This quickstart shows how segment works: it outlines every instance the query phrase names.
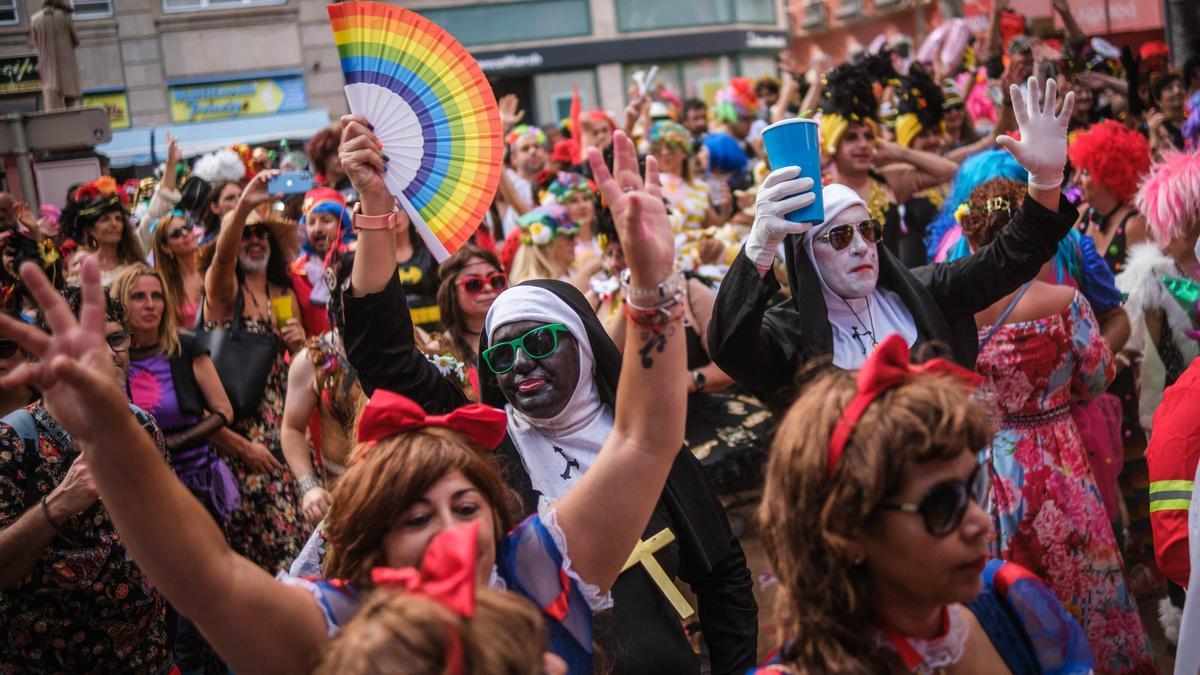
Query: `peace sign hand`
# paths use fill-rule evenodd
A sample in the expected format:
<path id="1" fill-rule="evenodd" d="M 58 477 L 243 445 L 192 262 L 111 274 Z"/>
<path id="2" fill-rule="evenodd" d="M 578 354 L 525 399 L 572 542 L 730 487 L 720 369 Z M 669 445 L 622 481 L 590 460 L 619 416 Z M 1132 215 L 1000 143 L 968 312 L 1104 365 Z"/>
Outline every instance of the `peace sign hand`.
<path id="1" fill-rule="evenodd" d="M 51 415 L 78 441 L 105 432 L 114 416 L 129 414 L 126 398 L 119 388 L 113 354 L 105 339 L 106 302 L 101 284 L 98 263 L 93 255 L 82 262 L 82 305 L 79 318 L 75 317 L 64 297 L 57 292 L 37 265 L 28 261 L 20 267 L 21 279 L 42 311 L 52 332 L 48 334 L 35 327 L 8 316 L 0 315 L 0 335 L 13 340 L 38 360 L 24 363 L 0 379 L 0 386 L 7 388 L 30 386 L 42 392 L 43 400 Z"/>
<path id="2" fill-rule="evenodd" d="M 588 160 L 599 188 L 611 212 L 623 246 L 624 254 L 634 287 L 652 288 L 667 278 L 672 271 L 674 263 L 674 239 L 665 204 L 662 197 L 656 158 L 652 154 L 646 157 L 645 181 L 638 173 L 638 160 L 633 143 L 623 131 L 616 131 L 613 140 L 613 173 L 609 171 L 599 150 L 595 148 L 588 148 Z"/>

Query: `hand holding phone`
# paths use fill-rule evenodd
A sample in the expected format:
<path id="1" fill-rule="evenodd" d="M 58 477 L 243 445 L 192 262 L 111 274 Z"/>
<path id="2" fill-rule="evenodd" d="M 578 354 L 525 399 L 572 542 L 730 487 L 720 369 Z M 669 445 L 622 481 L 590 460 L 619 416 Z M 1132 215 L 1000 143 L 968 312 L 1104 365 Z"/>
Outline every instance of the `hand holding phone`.
<path id="1" fill-rule="evenodd" d="M 271 178 L 268 183 L 268 193 L 273 194 L 302 194 L 311 190 L 315 184 L 311 175 L 308 171 L 292 171 L 290 172 L 282 172 Z"/>

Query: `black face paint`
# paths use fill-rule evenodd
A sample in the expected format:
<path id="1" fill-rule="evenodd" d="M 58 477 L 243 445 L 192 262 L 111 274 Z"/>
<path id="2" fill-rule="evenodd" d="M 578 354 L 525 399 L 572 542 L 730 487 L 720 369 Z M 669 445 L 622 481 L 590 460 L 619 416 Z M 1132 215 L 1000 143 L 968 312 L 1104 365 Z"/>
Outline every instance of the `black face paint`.
<path id="1" fill-rule="evenodd" d="M 517 350 L 516 359 L 513 369 L 497 377 L 499 388 L 508 402 L 528 417 L 542 419 L 554 417 L 566 407 L 579 381 L 580 367 L 579 349 L 575 337 L 564 332 L 558 334 L 558 346 L 552 353 L 540 359 L 533 359 L 522 350 Z M 491 337 L 490 343 L 495 344 L 515 339 L 546 322 L 532 321 L 523 321 L 502 325 Z"/>

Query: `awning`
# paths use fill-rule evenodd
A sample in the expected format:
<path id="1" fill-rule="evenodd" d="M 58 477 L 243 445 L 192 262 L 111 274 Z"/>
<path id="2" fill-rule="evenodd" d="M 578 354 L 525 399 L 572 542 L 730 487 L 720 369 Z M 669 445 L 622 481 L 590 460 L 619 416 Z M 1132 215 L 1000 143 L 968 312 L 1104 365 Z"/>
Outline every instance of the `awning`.
<path id="1" fill-rule="evenodd" d="M 228 120 L 173 125 L 151 128 L 137 128 L 114 131 L 110 142 L 96 146 L 96 152 L 107 155 L 113 167 L 123 167 L 153 164 L 164 159 L 167 147 L 166 134 L 174 136 L 187 156 L 199 155 L 239 143 L 254 144 L 289 139 L 306 139 L 331 124 L 327 109 L 317 108 L 302 111 Z M 156 157 L 151 157 L 151 135 Z"/>

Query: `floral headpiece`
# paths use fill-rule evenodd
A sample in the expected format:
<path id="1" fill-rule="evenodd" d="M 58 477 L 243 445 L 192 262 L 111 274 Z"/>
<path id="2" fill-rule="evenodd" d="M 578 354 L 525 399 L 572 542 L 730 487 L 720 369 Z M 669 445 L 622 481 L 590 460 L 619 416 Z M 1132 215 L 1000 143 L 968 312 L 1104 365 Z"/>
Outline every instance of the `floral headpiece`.
<path id="1" fill-rule="evenodd" d="M 128 204 L 129 196 L 127 192 L 120 189 L 115 179 L 109 175 L 100 177 L 77 188 L 73 196 L 77 202 L 89 203 L 108 197 L 116 197 L 123 206 Z"/>
<path id="2" fill-rule="evenodd" d="M 541 196 L 541 204 L 545 206 L 558 204 L 563 206 L 574 193 L 582 193 L 590 197 L 595 197 L 597 190 L 594 184 L 583 175 L 571 172 L 558 172 Z"/>
<path id="3" fill-rule="evenodd" d="M 693 151 L 693 138 L 686 128 L 679 124 L 668 120 L 660 120 L 653 124 L 649 133 L 649 139 L 652 144 L 661 143 L 667 146 L 680 148 L 689 154 Z"/>
<path id="4" fill-rule="evenodd" d="M 547 245 L 554 241 L 558 235 L 573 236 L 578 233 L 578 225 L 570 219 L 566 208 L 558 205 L 546 205 L 532 210 L 519 218 L 517 222 L 520 229 L 520 244 L 525 245 Z"/>
<path id="5" fill-rule="evenodd" d="M 719 90 L 715 95 L 714 116 L 715 120 L 731 123 L 741 118 L 755 116 L 759 108 L 759 100 L 754 91 L 754 83 L 746 78 L 733 78 L 727 86 Z"/>

